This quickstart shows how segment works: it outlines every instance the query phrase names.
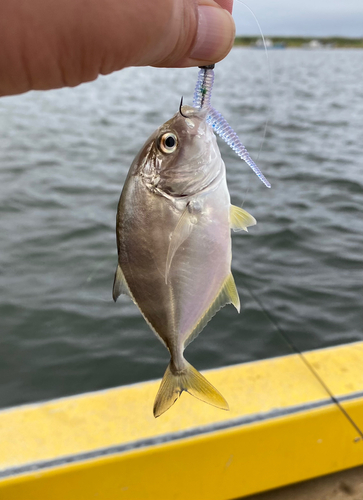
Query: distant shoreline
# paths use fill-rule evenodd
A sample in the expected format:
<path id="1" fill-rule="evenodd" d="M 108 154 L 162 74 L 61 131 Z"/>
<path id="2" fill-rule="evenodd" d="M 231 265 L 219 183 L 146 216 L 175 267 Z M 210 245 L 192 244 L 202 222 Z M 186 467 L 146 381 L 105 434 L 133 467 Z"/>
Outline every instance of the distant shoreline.
<path id="1" fill-rule="evenodd" d="M 324 37 L 303 37 L 265 36 L 267 48 L 308 48 L 312 49 L 337 48 L 363 48 L 363 38 Z M 263 48 L 262 38 L 259 36 L 237 36 L 234 43 L 235 46 L 250 46 L 258 48 Z"/>

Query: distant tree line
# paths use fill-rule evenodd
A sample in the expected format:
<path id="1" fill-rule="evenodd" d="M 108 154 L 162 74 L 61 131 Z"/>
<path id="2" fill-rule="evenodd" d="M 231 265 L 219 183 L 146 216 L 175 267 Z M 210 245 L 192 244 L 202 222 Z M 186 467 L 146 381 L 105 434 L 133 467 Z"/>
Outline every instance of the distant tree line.
<path id="1" fill-rule="evenodd" d="M 339 48 L 363 48 L 363 38 L 326 37 L 303 37 L 265 36 L 266 39 L 271 42 L 273 46 L 298 47 L 308 46 L 312 43 L 317 42 L 323 46 L 327 46 Z M 235 40 L 235 45 L 246 46 L 255 45 L 261 43 L 261 37 L 257 36 L 237 36 Z"/>

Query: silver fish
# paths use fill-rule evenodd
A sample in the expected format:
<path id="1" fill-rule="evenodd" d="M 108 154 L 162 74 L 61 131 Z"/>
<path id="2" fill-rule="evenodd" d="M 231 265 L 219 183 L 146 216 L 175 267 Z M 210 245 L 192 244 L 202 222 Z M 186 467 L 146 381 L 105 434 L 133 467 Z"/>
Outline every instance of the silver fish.
<path id="1" fill-rule="evenodd" d="M 139 152 L 131 166 L 119 201 L 116 226 L 118 253 L 118 262 L 113 289 L 114 301 L 123 293 L 128 294 L 139 308 L 148 324 L 170 352 L 171 359 L 161 383 L 154 405 L 154 416 L 158 417 L 173 405 L 184 390 L 200 400 L 225 410 L 229 409 L 226 400 L 202 375 L 185 360 L 183 353 L 185 348 L 201 331 L 216 312 L 226 304 L 232 303 L 239 313 L 240 305 L 238 293 L 231 272 L 231 240 L 230 229 L 241 230 L 255 224 L 256 220 L 243 209 L 231 205 L 229 192 L 227 187 L 225 167 L 212 128 L 206 121 L 207 110 L 186 106 L 180 106 L 179 112 L 154 132 Z"/>

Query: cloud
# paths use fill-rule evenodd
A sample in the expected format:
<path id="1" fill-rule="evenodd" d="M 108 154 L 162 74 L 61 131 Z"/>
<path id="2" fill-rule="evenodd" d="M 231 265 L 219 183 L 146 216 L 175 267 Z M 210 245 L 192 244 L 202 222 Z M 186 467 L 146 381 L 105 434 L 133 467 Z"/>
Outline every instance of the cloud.
<path id="1" fill-rule="evenodd" d="M 254 12 L 261 25 L 264 35 L 325 36 L 363 37 L 363 0 L 306 0 L 297 2 L 292 0 L 247 0 L 247 4 Z M 257 25 L 251 13 L 241 4 L 235 0 L 233 13 L 236 22 L 237 34 L 255 35 L 259 33 Z"/>

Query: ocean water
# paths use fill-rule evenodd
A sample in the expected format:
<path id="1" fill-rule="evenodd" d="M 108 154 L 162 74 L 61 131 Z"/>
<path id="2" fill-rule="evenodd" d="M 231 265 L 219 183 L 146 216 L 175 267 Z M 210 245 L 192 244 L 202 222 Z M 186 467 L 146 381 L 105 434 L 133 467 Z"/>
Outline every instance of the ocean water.
<path id="1" fill-rule="evenodd" d="M 177 111 L 181 95 L 190 104 L 198 69 L 130 68 L 73 89 L 29 93 L 0 100 L 0 408 L 162 377 L 168 362 L 168 353 L 150 330 L 134 305 L 124 296 L 114 305 L 110 294 L 116 265 L 115 214 L 121 189 L 132 160 L 151 132 Z M 186 358 L 200 370 L 290 353 L 278 331 L 249 292 L 250 290 L 300 349 L 306 350 L 362 340 L 363 244 L 363 116 L 363 51 L 335 50 L 329 51 L 285 50 L 269 52 L 273 86 L 268 85 L 268 65 L 263 51 L 235 47 L 225 61 L 217 65 L 213 102 L 233 126 L 273 186 L 269 191 L 227 146 L 220 144 L 233 203 L 245 207 L 259 222 L 248 234 L 234 234 L 232 268 L 241 298 L 241 315 L 228 305 L 218 313 L 186 351 Z M 260 148 L 267 117 L 270 121 L 261 153 Z"/>

